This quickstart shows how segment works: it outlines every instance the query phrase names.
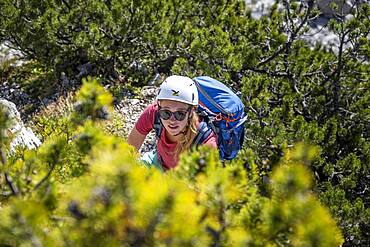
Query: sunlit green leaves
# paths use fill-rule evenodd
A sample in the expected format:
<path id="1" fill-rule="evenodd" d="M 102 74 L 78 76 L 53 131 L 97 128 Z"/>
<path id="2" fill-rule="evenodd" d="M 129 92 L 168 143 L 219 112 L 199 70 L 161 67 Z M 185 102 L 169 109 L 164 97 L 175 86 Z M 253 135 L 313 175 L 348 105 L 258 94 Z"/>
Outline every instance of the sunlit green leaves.
<path id="1" fill-rule="evenodd" d="M 4 108 L 3 105 L 0 105 L 0 148 L 3 148 L 3 144 L 4 145 L 6 140 L 8 136 L 7 129 L 9 127 L 10 123 L 9 115 Z"/>
<path id="2" fill-rule="evenodd" d="M 304 41 L 310 34 L 311 23 L 320 13 L 316 6 L 309 15 L 306 23 L 304 19 L 308 9 L 307 1 L 276 1 L 268 15 L 258 19 L 252 19 L 244 1 L 52 1 L 4 1 L 0 2 L 0 39 L 13 41 L 27 58 L 36 59 L 16 69 L 6 69 L 3 79 L 22 86 L 33 97 L 42 97 L 60 89 L 57 84 L 61 73 L 78 84 L 80 80 L 81 65 L 91 65 L 92 70 L 84 72 L 119 83 L 118 88 L 145 84 L 156 74 L 209 75 L 224 82 L 240 92 L 248 115 L 245 143 L 250 150 L 241 152 L 241 156 L 248 156 L 254 152 L 254 158 L 244 157 L 248 164 L 246 175 L 239 166 L 226 169 L 213 156 L 194 154 L 183 159 L 186 165 L 178 170 L 194 188 L 206 189 L 200 182 L 205 181 L 211 185 L 208 194 L 203 193 L 202 201 L 208 199 L 213 208 L 206 212 L 221 212 L 218 203 L 222 198 L 231 208 L 243 211 L 244 217 L 237 217 L 244 226 L 236 224 L 224 231 L 218 218 L 213 215 L 203 221 L 209 223 L 213 237 L 228 232 L 220 239 L 226 243 L 265 246 L 270 235 L 265 232 L 266 240 L 252 238 L 260 233 L 256 221 L 269 214 L 260 213 L 265 205 L 259 194 L 269 195 L 268 183 L 271 171 L 283 160 L 284 154 L 299 140 L 319 146 L 312 164 L 300 156 L 294 160 L 303 159 L 303 163 L 314 170 L 314 189 L 320 192 L 322 202 L 329 206 L 343 229 L 347 244 L 368 245 L 369 237 L 365 231 L 369 225 L 369 215 L 358 211 L 368 212 L 368 194 L 370 154 L 369 136 L 370 106 L 369 85 L 369 5 L 364 3 L 355 7 L 351 15 L 330 21 L 327 26 L 342 43 L 328 47 L 320 43 L 313 47 Z M 50 183 L 68 181 L 89 171 L 91 154 L 101 143 L 110 147 L 118 144 L 116 139 L 108 137 L 96 128 L 94 121 L 107 118 L 112 99 L 96 81 L 87 78 L 79 95 L 74 114 L 41 116 L 36 126 L 45 143 L 38 151 L 21 153 L 18 158 L 10 158 L 4 168 L 9 171 L 22 193 L 27 193 L 48 174 L 49 168 L 44 162 L 62 161 L 43 185 L 38 188 L 38 193 L 46 192 Z M 317 239 L 321 240 L 330 233 L 322 230 L 312 221 L 311 230 L 297 230 L 299 237 L 288 239 L 285 233 L 278 236 L 273 244 L 315 245 Z M 289 205 L 272 205 L 270 219 L 289 215 Z M 171 233 L 162 229 L 154 238 L 169 241 Z M 161 195 L 173 206 L 177 196 L 161 191 Z M 236 191 L 246 186 L 246 192 L 241 202 L 235 200 Z M 114 245 L 120 242 L 101 239 L 101 245 Z M 230 190 L 230 195 L 220 196 L 212 190 L 217 188 L 220 193 Z M 236 185 L 228 180 L 239 180 L 247 175 L 248 179 Z M 77 233 L 73 238 L 76 244 L 84 243 Z M 158 201 L 148 196 L 139 205 L 152 200 L 159 205 Z M 277 226 L 287 229 L 284 218 Z M 227 215 L 229 222 L 234 222 L 235 216 Z M 319 215 L 326 215 L 320 210 L 313 210 Z M 109 223 L 99 223 L 102 230 Z M 8 196 L 9 186 L 5 185 L 4 190 Z M 114 222 L 121 233 L 123 227 Z M 116 81 L 117 74 L 125 80 Z M 118 205 L 117 212 L 126 210 Z M 301 176 L 301 171 L 289 171 Z M 164 206 L 160 210 L 173 212 Z M 213 168 L 218 177 L 212 177 Z M 314 240 L 313 235 L 323 232 Z M 2 131 L 1 143 L 5 138 Z M 307 199 L 308 207 L 313 204 Z M 121 128 L 120 122 L 114 128 Z M 290 181 L 298 186 L 298 181 Z M 119 239 L 129 236 L 123 234 Z"/>
<path id="3" fill-rule="evenodd" d="M 109 117 L 109 113 L 111 106 L 113 100 L 111 95 L 99 84 L 97 80 L 92 78 L 87 79 L 83 80 L 83 85 L 81 89 L 76 96 L 77 101 L 75 114 L 71 117 L 77 122 L 82 121 L 89 119 L 95 120 L 100 119 L 106 119 Z"/>
<path id="4" fill-rule="evenodd" d="M 132 245 L 139 242 L 145 245 L 157 246 L 169 244 L 176 246 L 240 245 L 267 246 L 288 243 L 303 245 L 325 244 L 338 246 L 342 243 L 341 234 L 326 210 L 318 202 L 311 190 L 311 176 L 308 170 L 310 161 L 316 158 L 317 151 L 301 144 L 294 150 L 287 150 L 282 163 L 275 170 L 266 186 L 270 187 L 268 194 L 260 190 L 266 181 L 259 179 L 259 170 L 254 160 L 253 152 L 244 150 L 236 160 L 223 163 L 219 160 L 217 151 L 202 146 L 198 151 L 182 155 L 178 168 L 165 174 L 153 169 L 147 169 L 140 164 L 134 149 L 121 139 L 104 133 L 100 123 L 91 119 L 75 126 L 73 138 L 69 139 L 64 135 L 47 137 L 38 150 L 21 152 L 9 160 L 9 172 L 15 179 L 20 192 L 17 196 L 2 199 L 0 210 L 0 241 L 11 246 L 23 245 L 31 241 L 34 245 L 53 246 L 89 246 L 93 245 L 112 246 Z M 105 92 L 92 84 L 82 88 L 77 95 L 83 104 L 90 101 L 92 105 L 104 106 L 110 102 L 108 97 L 99 98 Z M 79 169 L 81 165 L 85 168 L 77 175 L 67 170 Z M 363 205 L 359 202 L 357 208 L 362 210 Z M 60 174 L 67 176 L 64 180 L 59 178 Z"/>

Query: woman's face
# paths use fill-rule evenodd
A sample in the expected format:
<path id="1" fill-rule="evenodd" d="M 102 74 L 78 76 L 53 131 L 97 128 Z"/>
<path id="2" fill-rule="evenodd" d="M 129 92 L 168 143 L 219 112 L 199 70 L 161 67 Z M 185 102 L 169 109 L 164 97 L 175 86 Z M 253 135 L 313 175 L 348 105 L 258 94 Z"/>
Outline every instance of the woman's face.
<path id="1" fill-rule="evenodd" d="M 185 128 L 188 123 L 189 114 L 191 114 L 190 106 L 187 104 L 180 102 L 169 100 L 161 100 L 160 103 L 160 117 L 164 126 L 167 131 L 169 135 L 174 136 L 178 135 L 180 132 L 184 131 Z"/>

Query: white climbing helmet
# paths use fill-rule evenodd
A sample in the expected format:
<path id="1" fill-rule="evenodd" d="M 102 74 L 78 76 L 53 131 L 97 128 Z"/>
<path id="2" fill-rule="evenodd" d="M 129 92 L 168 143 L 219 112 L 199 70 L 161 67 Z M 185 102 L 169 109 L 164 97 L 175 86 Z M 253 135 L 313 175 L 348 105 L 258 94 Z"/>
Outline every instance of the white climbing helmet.
<path id="1" fill-rule="evenodd" d="M 158 92 L 157 100 L 170 100 L 177 101 L 196 106 L 198 103 L 198 93 L 197 88 L 194 81 L 187 77 L 174 75 L 170 76 L 161 84 L 159 94 Z"/>

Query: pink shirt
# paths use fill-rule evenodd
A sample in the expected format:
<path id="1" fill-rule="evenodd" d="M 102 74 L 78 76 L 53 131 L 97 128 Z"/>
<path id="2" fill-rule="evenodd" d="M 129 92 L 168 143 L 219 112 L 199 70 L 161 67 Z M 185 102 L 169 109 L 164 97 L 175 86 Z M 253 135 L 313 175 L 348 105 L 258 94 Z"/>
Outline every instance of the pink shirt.
<path id="1" fill-rule="evenodd" d="M 177 164 L 179 160 L 179 157 L 174 157 L 174 153 L 178 142 L 172 142 L 167 138 L 165 133 L 166 131 L 164 126 L 160 137 L 157 141 L 157 145 L 158 157 L 162 162 L 163 169 L 167 169 L 174 168 Z M 157 104 L 156 102 L 151 104 L 143 111 L 135 125 L 135 127 L 140 134 L 147 135 L 154 127 L 155 116 L 158 110 Z M 217 139 L 216 135 L 213 131 L 208 138 L 203 142 L 203 145 L 207 145 L 214 148 L 217 148 Z"/>

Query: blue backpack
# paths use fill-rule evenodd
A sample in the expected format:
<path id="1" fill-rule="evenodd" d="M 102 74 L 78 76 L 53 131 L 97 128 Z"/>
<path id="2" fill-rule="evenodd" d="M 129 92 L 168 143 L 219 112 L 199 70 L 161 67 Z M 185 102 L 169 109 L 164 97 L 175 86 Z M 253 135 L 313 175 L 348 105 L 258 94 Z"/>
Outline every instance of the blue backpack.
<path id="1" fill-rule="evenodd" d="M 198 90 L 199 98 L 199 103 L 197 111 L 203 121 L 198 125 L 198 133 L 194 139 L 192 146 L 197 146 L 203 143 L 213 131 L 217 135 L 219 152 L 221 160 L 230 160 L 236 157 L 237 154 L 241 148 L 244 140 L 244 124 L 247 119 L 247 117 L 244 112 L 244 105 L 238 96 L 222 83 L 210 77 L 203 76 L 193 78 Z M 158 115 L 155 117 L 154 126 L 158 139 L 162 129 L 162 125 Z"/>
<path id="2" fill-rule="evenodd" d="M 217 134 L 218 140 L 218 146 L 221 160 L 230 160 L 236 157 L 237 154 L 241 148 L 244 140 L 244 124 L 247 119 L 247 117 L 244 112 L 244 105 L 238 96 L 229 88 L 222 83 L 212 78 L 205 76 L 201 76 L 193 78 L 198 89 L 199 99 L 198 113 L 204 120 L 205 124 L 200 124 L 198 132 L 199 138 L 199 142 L 196 143 L 198 136 L 194 139 L 195 145 L 201 144 L 207 137 L 207 130 L 209 127 Z"/>

